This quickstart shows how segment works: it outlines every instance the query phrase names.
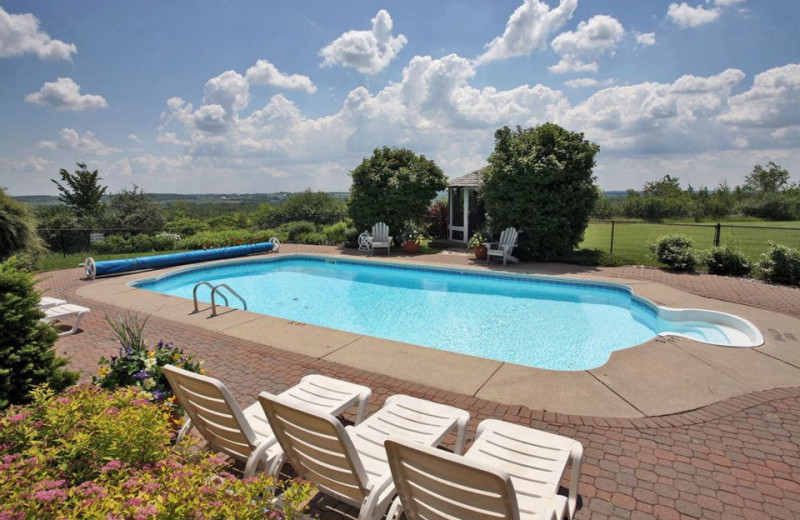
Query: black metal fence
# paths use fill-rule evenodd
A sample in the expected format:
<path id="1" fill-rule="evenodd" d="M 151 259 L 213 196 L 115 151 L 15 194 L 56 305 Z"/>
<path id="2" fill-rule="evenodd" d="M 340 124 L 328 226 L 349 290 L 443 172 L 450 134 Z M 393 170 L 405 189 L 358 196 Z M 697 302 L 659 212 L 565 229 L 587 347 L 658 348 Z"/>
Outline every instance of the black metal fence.
<path id="1" fill-rule="evenodd" d="M 722 245 L 730 245 L 740 250 L 749 258 L 754 260 L 767 251 L 771 242 L 795 248 L 800 248 L 800 228 L 779 226 L 726 224 L 719 223 L 713 224 L 671 224 L 617 220 L 591 220 L 581 247 L 611 252 L 623 258 L 636 259 L 649 253 L 648 244 L 655 242 L 662 236 L 670 234 L 680 234 L 688 236 L 693 239 L 697 248 L 705 249 Z"/>

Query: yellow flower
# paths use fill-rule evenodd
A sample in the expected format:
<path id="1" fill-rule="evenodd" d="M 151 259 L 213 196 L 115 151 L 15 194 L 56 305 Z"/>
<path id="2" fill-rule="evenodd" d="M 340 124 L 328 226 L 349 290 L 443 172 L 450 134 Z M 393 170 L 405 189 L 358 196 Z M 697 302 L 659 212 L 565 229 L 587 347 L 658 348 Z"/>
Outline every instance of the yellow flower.
<path id="1" fill-rule="evenodd" d="M 99 374 L 101 377 L 105 377 L 110 371 L 111 370 L 106 367 L 100 367 L 99 370 Z"/>
<path id="2" fill-rule="evenodd" d="M 179 353 L 175 353 L 173 357 L 173 360 L 176 361 L 180 360 L 180 356 L 181 357 Z"/>
<path id="3" fill-rule="evenodd" d="M 200 373 L 201 375 L 205 375 L 205 369 L 200 369 Z"/>
<path id="4" fill-rule="evenodd" d="M 148 350 L 147 353 L 147 357 L 150 358 L 154 358 L 155 356 L 155 352 L 151 350 Z"/>
<path id="5" fill-rule="evenodd" d="M 177 396 L 173 395 L 166 400 L 171 403 L 175 403 L 176 401 L 176 397 Z"/>

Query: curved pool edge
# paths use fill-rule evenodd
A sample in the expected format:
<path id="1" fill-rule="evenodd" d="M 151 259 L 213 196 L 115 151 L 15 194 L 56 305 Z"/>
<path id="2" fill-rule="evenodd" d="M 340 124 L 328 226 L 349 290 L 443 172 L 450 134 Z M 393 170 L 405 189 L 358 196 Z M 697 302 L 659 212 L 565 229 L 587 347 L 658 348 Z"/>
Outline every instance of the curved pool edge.
<path id="1" fill-rule="evenodd" d="M 773 331 L 788 331 L 800 339 L 800 319 L 745 304 L 697 295 L 667 283 L 625 278 L 626 283 L 650 296 L 661 295 L 676 307 L 685 302 L 694 307 L 708 304 L 745 315 L 770 332 L 763 347 L 751 349 L 724 349 L 681 338 L 656 338 L 635 348 L 614 352 L 606 364 L 595 370 L 574 372 L 545 370 L 507 363 L 498 368 L 496 363 L 483 360 L 484 370 L 461 368 L 460 355 L 449 353 L 437 364 L 446 366 L 457 376 L 449 378 L 425 359 L 416 359 L 414 352 L 434 349 L 399 344 L 409 348 L 397 354 L 396 343 L 371 337 L 357 337 L 311 325 L 305 326 L 284 320 L 238 311 L 225 313 L 213 319 L 207 319 L 208 312 L 192 313 L 192 302 L 182 298 L 160 295 L 130 287 L 127 282 L 143 278 L 152 278 L 155 273 L 139 272 L 92 282 L 79 280 L 74 273 L 70 287 L 80 303 L 92 307 L 94 302 L 109 313 L 129 311 L 152 314 L 177 342 L 187 328 L 203 330 L 212 337 L 210 346 L 199 346 L 201 358 L 213 360 L 222 355 L 225 359 L 239 352 L 264 356 L 297 356 L 315 370 L 343 378 L 363 377 L 353 370 L 363 370 L 378 382 L 385 376 L 402 381 L 406 385 L 417 384 L 510 406 L 523 406 L 533 410 L 606 418 L 656 417 L 686 412 L 729 398 L 759 391 L 795 386 L 800 377 L 800 346 L 793 340 L 777 338 Z M 486 266 L 469 261 L 466 255 L 433 255 L 425 258 L 393 259 L 415 265 L 444 265 L 459 269 L 484 271 Z M 608 275 L 592 270 L 572 271 L 558 274 L 601 281 Z M 395 357 L 370 362 L 369 353 L 382 342 Z M 342 260 L 342 252 L 319 245 L 312 254 Z M 547 277 L 536 264 L 522 264 L 522 268 Z M 283 250 L 280 255 L 291 256 L 309 253 Z M 83 335 L 78 333 L 72 340 L 80 341 Z M 339 350 L 330 354 L 331 346 Z"/>
<path id="2" fill-rule="evenodd" d="M 747 348 L 757 347 L 764 344 L 763 336 L 757 327 L 748 320 L 732 314 L 708 309 L 684 308 L 673 308 L 659 305 L 651 300 L 634 292 L 632 287 L 623 283 L 603 280 L 584 280 L 555 275 L 486 271 L 482 269 L 424 265 L 417 263 L 404 263 L 381 259 L 342 258 L 338 256 L 298 253 L 289 253 L 278 256 L 247 257 L 180 267 L 174 270 L 151 277 L 130 281 L 127 285 L 138 288 L 142 286 L 193 271 L 207 269 L 216 265 L 273 263 L 297 259 L 303 259 L 336 263 L 344 263 L 373 266 L 377 263 L 394 268 L 419 271 L 431 271 L 487 278 L 516 279 L 529 281 L 533 280 L 556 285 L 566 285 L 593 288 L 602 288 L 624 293 L 631 299 L 632 305 L 638 305 L 654 313 L 657 318 L 669 320 L 678 323 L 686 323 L 704 321 L 720 327 L 729 343 L 723 343 L 708 341 L 696 336 L 674 331 L 656 331 L 654 337 L 665 336 L 683 337 L 700 343 L 724 347 Z M 637 344 L 625 348 L 634 348 L 643 344 Z"/>

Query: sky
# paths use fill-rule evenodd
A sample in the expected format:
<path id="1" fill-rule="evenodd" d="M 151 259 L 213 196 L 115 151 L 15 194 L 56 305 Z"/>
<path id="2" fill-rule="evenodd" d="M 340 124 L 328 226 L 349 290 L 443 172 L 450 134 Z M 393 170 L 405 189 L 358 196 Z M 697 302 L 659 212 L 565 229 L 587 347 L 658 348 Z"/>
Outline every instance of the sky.
<path id="1" fill-rule="evenodd" d="M 406 0 L 401 2 L 337 1 L 142 0 L 133 2 L 0 0 L 0 185 L 12 195 L 55 195 L 59 169 L 86 163 L 113 192 L 136 185 L 152 193 L 254 193 L 303 190 L 348 191 L 351 171 L 378 146 L 404 147 L 435 161 L 451 179 L 483 167 L 494 147 L 494 132 L 503 125 L 529 127 L 552 121 L 600 145 L 594 175 L 605 190 L 636 188 L 667 175 L 678 176 L 684 186 L 740 185 L 755 165 L 775 161 L 800 181 L 800 5 L 797 0 L 693 0 L 686 2 L 651 0 Z"/>

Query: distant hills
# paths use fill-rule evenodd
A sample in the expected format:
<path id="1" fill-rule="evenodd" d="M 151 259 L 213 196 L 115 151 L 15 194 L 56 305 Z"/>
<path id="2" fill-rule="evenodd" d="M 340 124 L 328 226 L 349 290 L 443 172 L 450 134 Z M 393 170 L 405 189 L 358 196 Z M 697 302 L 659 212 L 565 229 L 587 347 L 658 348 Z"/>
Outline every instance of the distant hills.
<path id="1" fill-rule="evenodd" d="M 157 203 L 168 204 L 181 200 L 191 204 L 229 204 L 233 205 L 246 204 L 278 203 L 294 193 L 288 192 L 277 192 L 275 193 L 250 193 L 244 194 L 240 193 L 222 194 L 188 194 L 166 193 L 148 193 Z M 57 196 L 41 195 L 32 195 L 30 196 L 13 196 L 15 200 L 36 206 L 46 206 L 57 205 L 61 203 Z M 327 192 L 331 196 L 343 200 L 349 196 L 349 192 Z M 109 198 L 105 195 L 104 200 Z"/>

